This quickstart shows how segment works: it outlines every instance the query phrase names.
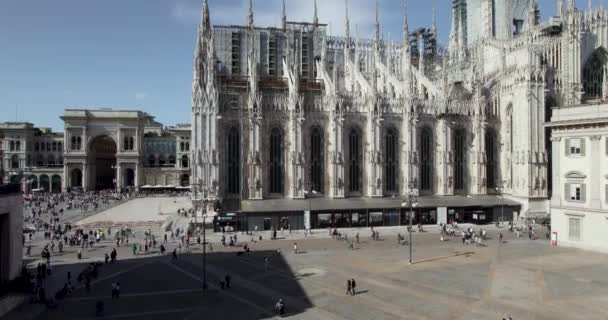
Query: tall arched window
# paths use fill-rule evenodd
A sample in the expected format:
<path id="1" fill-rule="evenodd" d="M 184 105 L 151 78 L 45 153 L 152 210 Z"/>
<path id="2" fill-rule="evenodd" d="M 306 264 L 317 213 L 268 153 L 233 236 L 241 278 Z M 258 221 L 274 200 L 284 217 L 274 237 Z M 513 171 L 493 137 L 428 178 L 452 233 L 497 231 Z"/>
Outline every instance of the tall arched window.
<path id="1" fill-rule="evenodd" d="M 16 155 L 12 155 L 11 160 L 11 168 L 14 169 L 18 169 L 19 167 L 19 159 L 17 155 L 15 154 Z"/>
<path id="2" fill-rule="evenodd" d="M 15 151 L 15 143 L 14 141 L 10 141 L 10 151 Z"/>
<path id="3" fill-rule="evenodd" d="M 20 145 L 20 141 L 17 141 L 16 144 L 16 151 L 20 151 L 21 150 Z"/>
<path id="4" fill-rule="evenodd" d="M 228 136 L 228 151 L 227 155 L 228 165 L 228 192 L 235 194 L 240 193 L 240 138 L 239 129 L 233 126 L 229 129 Z"/>
<path id="5" fill-rule="evenodd" d="M 184 142 L 180 142 L 180 150 L 181 152 L 185 151 L 185 146 Z"/>
<path id="6" fill-rule="evenodd" d="M 182 168 L 188 168 L 189 166 L 189 160 L 187 155 L 183 155 L 181 158 L 181 164 Z"/>
<path id="7" fill-rule="evenodd" d="M 40 150 L 40 146 L 39 142 L 35 142 L 35 146 L 34 149 L 35 151 L 39 151 Z"/>
<path id="8" fill-rule="evenodd" d="M 312 190 L 322 193 L 323 192 L 324 162 L 324 156 L 323 151 L 324 147 L 323 138 L 323 133 L 320 127 L 313 127 L 311 131 L 310 140 L 310 179 Z"/>
<path id="9" fill-rule="evenodd" d="M 356 128 L 352 128 L 349 133 L 348 145 L 349 147 L 349 192 L 361 192 L 361 178 L 362 172 L 361 168 L 362 160 L 362 149 L 360 136 L 359 132 Z"/>
<path id="10" fill-rule="evenodd" d="M 419 172 L 420 186 L 420 190 L 428 191 L 432 191 L 433 169 L 433 135 L 432 131 L 429 127 L 425 127 L 421 129 L 419 145 L 420 155 Z"/>
<path id="11" fill-rule="evenodd" d="M 58 142 L 58 151 L 63 151 L 63 147 L 62 142 Z"/>
<path id="12" fill-rule="evenodd" d="M 453 162 L 454 189 L 456 190 L 465 191 L 466 159 L 466 133 L 465 129 L 457 129 L 454 134 L 453 143 L 453 150 L 454 164 Z"/>
<path id="13" fill-rule="evenodd" d="M 171 166 L 175 166 L 176 163 L 176 159 L 175 155 L 171 154 L 170 154 L 168 158 L 168 164 Z"/>
<path id="14" fill-rule="evenodd" d="M 283 139 L 282 135 L 281 130 L 277 128 L 272 128 L 270 136 L 270 155 L 269 159 L 270 161 L 270 190 L 269 188 L 270 193 L 283 193 Z"/>
<path id="15" fill-rule="evenodd" d="M 398 162 L 397 154 L 398 146 L 398 142 L 397 135 L 395 130 L 391 128 L 387 132 L 385 138 L 385 176 L 386 190 L 391 192 L 397 191 L 397 183 L 396 183 L 398 175 L 397 168 L 399 167 Z"/>
<path id="16" fill-rule="evenodd" d="M 76 142 L 77 140 L 76 149 L 78 150 L 82 150 L 82 137 L 77 137 Z"/>
<path id="17" fill-rule="evenodd" d="M 77 137 L 73 136 L 71 138 L 71 150 L 77 150 Z"/>
<path id="18" fill-rule="evenodd" d="M 606 64 L 608 60 L 608 54 L 604 48 L 600 47 L 589 57 L 583 69 L 583 81 L 584 99 L 597 99 L 602 97 L 603 86 L 606 75 Z"/>
<path id="19" fill-rule="evenodd" d="M 486 187 L 489 189 L 496 188 L 498 175 L 497 168 L 497 150 L 496 135 L 494 131 L 488 128 L 485 135 L 485 143 L 486 151 L 485 149 L 486 157 Z"/>
<path id="20" fill-rule="evenodd" d="M 57 151 L 57 143 L 58 142 L 54 141 L 52 143 L 52 151 Z"/>

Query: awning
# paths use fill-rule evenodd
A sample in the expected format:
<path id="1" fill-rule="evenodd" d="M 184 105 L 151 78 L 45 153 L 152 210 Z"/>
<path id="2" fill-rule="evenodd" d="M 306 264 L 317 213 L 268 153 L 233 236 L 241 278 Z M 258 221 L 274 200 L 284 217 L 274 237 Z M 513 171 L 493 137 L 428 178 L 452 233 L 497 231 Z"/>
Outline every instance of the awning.
<path id="1" fill-rule="evenodd" d="M 241 212 L 278 212 L 301 211 L 309 210 L 318 211 L 326 210 L 330 211 L 335 210 L 380 209 L 390 209 L 401 208 L 401 204 L 405 201 L 407 201 L 407 197 L 400 196 L 394 198 L 390 197 L 378 198 L 346 198 L 340 199 L 324 198 L 302 199 L 277 199 L 255 200 L 247 200 L 241 201 Z M 438 196 L 418 197 L 418 208 L 428 208 L 447 207 L 451 208 L 474 207 L 492 207 L 504 205 L 510 207 L 520 207 L 521 204 L 512 200 L 490 195 L 481 195 L 479 196 Z M 230 205 L 230 210 L 234 210 Z"/>

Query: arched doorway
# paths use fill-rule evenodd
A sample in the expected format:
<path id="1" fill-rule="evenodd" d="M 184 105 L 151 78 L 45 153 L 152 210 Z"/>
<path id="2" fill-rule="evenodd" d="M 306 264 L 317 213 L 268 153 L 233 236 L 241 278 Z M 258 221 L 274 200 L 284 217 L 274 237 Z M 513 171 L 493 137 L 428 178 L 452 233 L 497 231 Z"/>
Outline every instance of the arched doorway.
<path id="1" fill-rule="evenodd" d="M 13 176 L 10 176 L 10 184 L 19 184 L 19 176 L 15 175 L 11 175 Z"/>
<path id="2" fill-rule="evenodd" d="M 45 191 L 49 191 L 50 189 L 50 179 L 48 175 L 41 175 L 40 178 L 40 188 L 44 190 Z"/>
<path id="3" fill-rule="evenodd" d="M 128 187 L 133 187 L 135 184 L 135 173 L 133 169 L 131 168 L 127 168 L 125 172 L 125 186 Z"/>
<path id="4" fill-rule="evenodd" d="M 185 187 L 189 186 L 190 184 L 190 178 L 188 174 L 182 174 L 180 177 L 180 186 Z"/>
<path id="5" fill-rule="evenodd" d="M 70 186 L 73 187 L 80 187 L 84 186 L 82 185 L 83 179 L 82 181 L 83 175 L 82 171 L 78 168 L 76 168 L 72 170 L 70 176 Z"/>
<path id="6" fill-rule="evenodd" d="M 89 161 L 92 165 L 91 166 L 90 177 L 94 177 L 94 188 L 98 190 L 115 188 L 116 178 L 116 157 L 117 147 L 115 141 L 109 136 L 102 135 L 93 139 L 90 144 Z"/>
<path id="7" fill-rule="evenodd" d="M 58 175 L 53 175 L 51 178 L 51 192 L 56 193 L 60 193 L 61 191 L 61 177 Z"/>

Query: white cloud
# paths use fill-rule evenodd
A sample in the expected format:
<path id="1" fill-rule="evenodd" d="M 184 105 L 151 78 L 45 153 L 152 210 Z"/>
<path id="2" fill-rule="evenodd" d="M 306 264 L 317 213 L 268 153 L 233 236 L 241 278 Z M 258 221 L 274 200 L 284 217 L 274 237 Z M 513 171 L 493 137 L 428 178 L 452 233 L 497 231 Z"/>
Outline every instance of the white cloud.
<path id="1" fill-rule="evenodd" d="M 136 93 L 135 94 L 135 99 L 139 101 L 140 101 L 144 100 L 147 96 L 147 93 L 143 92 L 138 92 Z"/>

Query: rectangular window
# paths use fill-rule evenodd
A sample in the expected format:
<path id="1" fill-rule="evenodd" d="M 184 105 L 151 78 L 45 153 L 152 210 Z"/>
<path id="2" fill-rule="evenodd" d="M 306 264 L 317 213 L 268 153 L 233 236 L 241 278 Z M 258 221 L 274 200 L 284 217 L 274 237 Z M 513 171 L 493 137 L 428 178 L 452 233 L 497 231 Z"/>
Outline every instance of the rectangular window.
<path id="1" fill-rule="evenodd" d="M 570 184 L 569 199 L 573 201 L 580 201 L 581 199 L 581 185 L 579 184 Z"/>
<path id="2" fill-rule="evenodd" d="M 581 139 L 570 139 L 570 154 L 578 155 L 581 154 Z"/>
<path id="3" fill-rule="evenodd" d="M 581 232 L 580 227 L 580 223 L 581 219 L 579 218 L 569 218 L 569 240 L 574 241 L 580 241 L 580 236 Z"/>

